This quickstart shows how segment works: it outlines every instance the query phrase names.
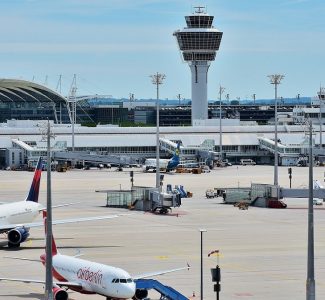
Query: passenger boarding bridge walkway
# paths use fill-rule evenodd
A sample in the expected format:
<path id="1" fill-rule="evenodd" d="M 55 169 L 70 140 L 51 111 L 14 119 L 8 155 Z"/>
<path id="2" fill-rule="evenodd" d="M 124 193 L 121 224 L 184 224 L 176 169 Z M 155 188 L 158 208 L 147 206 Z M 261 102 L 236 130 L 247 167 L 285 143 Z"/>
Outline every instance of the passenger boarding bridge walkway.
<path id="1" fill-rule="evenodd" d="M 172 155 L 174 155 L 175 152 L 177 148 L 177 144 L 167 139 L 161 138 L 159 139 L 160 145 L 160 149 L 161 149 Z"/>
<path id="2" fill-rule="evenodd" d="M 185 162 L 197 162 L 199 156 L 202 160 L 206 161 L 209 158 L 219 156 L 219 153 L 218 153 L 208 149 L 212 148 L 214 148 L 214 144 L 208 146 L 203 143 L 200 147 L 192 147 L 194 146 L 187 147 L 181 146 L 180 151 L 181 160 Z M 170 140 L 164 138 L 160 138 L 159 140 L 160 144 L 160 149 L 171 155 L 174 155 L 176 151 L 177 147 L 177 143 L 174 142 Z"/>
<path id="3" fill-rule="evenodd" d="M 136 281 L 136 288 L 146 290 L 153 289 L 160 293 L 161 295 L 160 299 L 163 300 L 186 300 L 190 299 L 186 297 L 171 287 L 163 285 L 163 284 L 156 280 L 150 279 L 139 279 L 137 280 Z"/>
<path id="4" fill-rule="evenodd" d="M 94 163 L 112 164 L 123 165 L 135 163 L 135 159 L 129 156 L 106 155 L 94 154 L 93 154 L 82 152 L 67 152 L 60 151 L 56 152 L 53 152 L 53 155 L 54 159 L 58 160 L 62 160 L 66 161 L 67 160 L 82 161 Z"/>
<path id="5" fill-rule="evenodd" d="M 296 156 L 294 157 L 299 157 L 299 155 L 305 153 L 308 146 L 308 144 L 306 147 L 306 144 L 292 145 L 287 146 L 278 141 L 277 147 L 277 151 L 280 157 L 290 156 L 291 157 Z M 274 154 L 275 150 L 275 141 L 271 139 L 263 137 L 258 137 L 260 148 L 269 151 L 269 152 Z"/>

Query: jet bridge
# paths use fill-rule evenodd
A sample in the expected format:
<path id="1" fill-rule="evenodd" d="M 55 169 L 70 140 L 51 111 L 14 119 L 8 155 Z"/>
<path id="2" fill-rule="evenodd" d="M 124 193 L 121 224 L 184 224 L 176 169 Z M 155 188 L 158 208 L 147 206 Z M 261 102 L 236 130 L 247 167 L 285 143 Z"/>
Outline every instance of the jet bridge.
<path id="1" fill-rule="evenodd" d="M 149 211 L 158 212 L 162 214 L 168 213 L 173 208 L 181 206 L 181 197 L 180 193 L 176 192 L 164 193 L 163 192 L 159 193 L 156 188 L 148 187 L 134 186 L 129 190 L 98 190 L 94 191 L 96 192 L 106 193 L 106 207 L 116 207 L 133 209 L 143 211 Z"/>
<path id="2" fill-rule="evenodd" d="M 85 152 L 74 152 L 70 151 L 68 152 L 60 151 L 56 151 L 52 153 L 55 160 L 65 160 L 82 161 L 94 163 L 106 163 L 119 165 L 123 165 L 130 164 L 134 163 L 134 159 L 128 156 L 107 155 L 93 154 Z"/>
<path id="3" fill-rule="evenodd" d="M 280 188 L 280 197 L 283 198 L 309 198 L 309 189 L 294 189 L 284 188 Z M 313 191 L 313 197 L 316 198 L 325 199 L 325 189 L 320 189 L 314 188 Z"/>
<path id="4" fill-rule="evenodd" d="M 269 184 L 252 183 L 251 187 L 223 188 L 215 188 L 216 191 L 220 190 L 218 194 L 223 196 L 224 200 L 224 203 L 233 204 L 241 202 L 245 202 L 253 206 L 264 207 L 279 208 L 286 208 L 280 205 L 276 207 L 274 207 L 274 201 L 279 198 L 279 199 L 288 198 L 309 198 L 309 188 L 285 188 Z M 316 180 L 314 180 L 313 191 L 313 198 L 325 199 L 325 188 Z"/>

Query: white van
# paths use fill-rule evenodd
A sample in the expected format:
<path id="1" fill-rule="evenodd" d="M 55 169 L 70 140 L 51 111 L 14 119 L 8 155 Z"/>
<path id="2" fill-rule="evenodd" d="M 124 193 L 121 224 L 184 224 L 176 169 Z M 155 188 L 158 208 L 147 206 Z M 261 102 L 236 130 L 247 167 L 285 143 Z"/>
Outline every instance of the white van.
<path id="1" fill-rule="evenodd" d="M 250 159 L 241 159 L 240 161 L 240 165 L 245 165 L 243 166 L 248 165 L 256 165 L 256 162 L 254 160 Z"/>

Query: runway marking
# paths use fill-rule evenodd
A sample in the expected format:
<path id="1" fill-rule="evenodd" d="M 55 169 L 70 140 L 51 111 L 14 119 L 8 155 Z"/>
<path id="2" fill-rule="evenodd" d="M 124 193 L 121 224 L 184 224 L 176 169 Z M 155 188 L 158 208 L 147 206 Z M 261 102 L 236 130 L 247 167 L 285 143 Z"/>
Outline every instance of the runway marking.
<path id="1" fill-rule="evenodd" d="M 169 257 L 167 256 L 157 256 L 156 258 L 158 259 L 165 260 L 165 259 L 169 259 Z"/>

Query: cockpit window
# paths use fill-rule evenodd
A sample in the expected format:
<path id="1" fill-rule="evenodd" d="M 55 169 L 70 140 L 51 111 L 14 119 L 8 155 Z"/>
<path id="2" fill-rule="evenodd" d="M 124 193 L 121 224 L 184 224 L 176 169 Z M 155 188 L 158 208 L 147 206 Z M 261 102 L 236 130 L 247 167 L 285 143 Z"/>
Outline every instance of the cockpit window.
<path id="1" fill-rule="evenodd" d="M 112 278 L 112 283 L 132 283 L 133 281 L 133 279 L 131 278 L 124 279 L 114 278 L 113 280 Z"/>

